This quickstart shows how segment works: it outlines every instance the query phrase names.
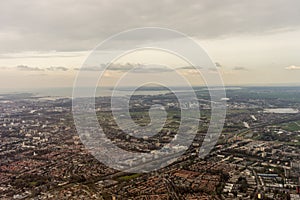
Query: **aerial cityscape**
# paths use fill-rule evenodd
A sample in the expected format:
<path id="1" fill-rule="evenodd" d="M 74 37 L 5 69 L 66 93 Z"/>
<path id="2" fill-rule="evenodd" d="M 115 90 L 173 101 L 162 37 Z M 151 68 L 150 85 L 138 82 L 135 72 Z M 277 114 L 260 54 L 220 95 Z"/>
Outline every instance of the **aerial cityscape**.
<path id="1" fill-rule="evenodd" d="M 37 96 L 27 93 L 1 95 L 1 153 L 0 180 L 1 198 L 6 199 L 156 199 L 299 199 L 300 187 L 300 114 L 299 87 L 237 87 L 227 89 L 227 115 L 223 130 L 216 146 L 205 158 L 199 158 L 198 152 L 206 133 L 210 118 L 210 107 L 208 91 L 203 88 L 196 88 L 198 99 L 192 99 L 199 102 L 201 109 L 201 114 L 198 131 L 194 141 L 184 155 L 166 167 L 150 173 L 129 173 L 111 169 L 94 158 L 85 148 L 76 132 L 72 117 L 71 108 L 71 98 L 53 98 L 46 96 Z M 111 114 L 109 97 L 96 97 L 97 116 L 108 138 L 126 150 L 147 151 L 160 148 L 174 139 L 180 118 L 179 105 L 172 93 L 154 95 L 138 95 L 131 98 L 132 119 L 141 124 L 146 123 L 149 118 L 145 112 L 146 108 L 158 102 L 165 107 L 168 114 L 168 120 L 160 133 L 152 137 L 140 139 L 124 135 L 115 123 Z M 194 105 L 190 103 L 185 105 L 184 109 L 191 109 Z"/>
<path id="2" fill-rule="evenodd" d="M 0 1 L 0 200 L 192 200 L 300 200 L 300 0 L 191 0 L 187 1 L 173 0 L 150 1 L 146 0 L 25 0 Z"/>

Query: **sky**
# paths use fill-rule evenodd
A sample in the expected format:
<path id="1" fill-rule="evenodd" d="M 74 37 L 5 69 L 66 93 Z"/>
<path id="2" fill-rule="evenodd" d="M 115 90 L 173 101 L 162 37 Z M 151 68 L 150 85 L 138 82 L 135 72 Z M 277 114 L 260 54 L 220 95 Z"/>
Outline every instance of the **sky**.
<path id="1" fill-rule="evenodd" d="M 11 0 L 9 1 L 0 1 L 0 89 L 8 88 L 16 91 L 21 88 L 71 87 L 80 68 L 90 53 L 99 43 L 113 35 L 129 29 L 145 27 L 159 27 L 171 29 L 181 32 L 189 36 L 205 49 L 207 53 L 216 65 L 225 85 L 300 85 L 300 0 L 225 0 L 221 1 L 213 0 L 197 0 L 185 1 L 163 0 L 157 1 L 135 0 L 87 0 L 83 1 L 69 0 L 29 0 L 25 1 Z M 189 65 L 172 55 L 144 51 L 142 52 L 133 52 L 115 61 L 111 69 L 105 72 L 103 85 L 108 86 L 114 84 L 128 66 L 145 66 L 151 63 L 169 62 L 164 63 L 174 68 L 189 79 L 192 85 L 199 85 L 204 84 Z M 169 72 L 163 68 L 157 71 L 163 76 L 167 77 Z M 91 69 L 85 72 L 87 77 L 99 69 Z M 149 72 L 140 72 L 139 77 L 149 76 Z"/>

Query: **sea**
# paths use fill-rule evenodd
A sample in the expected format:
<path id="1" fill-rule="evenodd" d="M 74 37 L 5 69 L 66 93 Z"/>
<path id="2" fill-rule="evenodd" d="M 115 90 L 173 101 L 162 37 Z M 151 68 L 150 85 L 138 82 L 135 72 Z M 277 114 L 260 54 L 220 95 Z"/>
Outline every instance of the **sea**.
<path id="1" fill-rule="evenodd" d="M 172 92 L 179 92 L 206 91 L 208 87 L 202 87 L 202 86 L 190 88 L 180 87 L 181 86 L 176 87 L 172 87 L 173 91 L 167 88 L 163 87 L 151 87 L 145 86 L 147 87 L 141 87 L 136 90 L 132 87 L 126 87 L 118 88 L 117 90 L 112 87 L 97 87 L 95 94 L 95 96 L 111 96 L 113 91 L 117 96 L 145 95 L 153 95 L 164 94 Z M 48 88 L 14 89 L 0 89 L 0 95 L 7 94 L 29 93 L 34 96 L 41 97 L 56 97 L 71 98 L 73 95 L 73 87 L 61 87 L 59 88 Z M 84 95 L 86 91 L 94 91 L 96 88 L 88 87 L 83 87 L 81 88 L 77 88 L 77 92 L 78 91 Z M 240 87 L 226 87 L 226 90 L 232 90 L 241 89 Z M 215 87 L 214 90 L 224 89 L 220 87 Z"/>

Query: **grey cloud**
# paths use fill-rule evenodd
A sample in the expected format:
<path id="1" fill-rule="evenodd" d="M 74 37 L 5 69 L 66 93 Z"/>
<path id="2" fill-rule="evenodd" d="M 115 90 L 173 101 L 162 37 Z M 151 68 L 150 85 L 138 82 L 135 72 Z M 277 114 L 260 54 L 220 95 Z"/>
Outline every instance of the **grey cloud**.
<path id="1" fill-rule="evenodd" d="M 53 66 L 46 68 L 48 71 L 68 71 L 69 69 L 65 67 L 60 66 L 56 67 Z"/>
<path id="2" fill-rule="evenodd" d="M 21 71 L 65 71 L 69 70 L 68 68 L 60 66 L 56 67 L 52 66 L 44 69 L 45 68 L 36 67 L 32 67 L 25 65 L 19 65 L 14 68 Z"/>
<path id="3" fill-rule="evenodd" d="M 216 67 L 221 67 L 223 66 L 219 63 L 217 62 L 215 63 Z"/>
<path id="4" fill-rule="evenodd" d="M 127 1 L 119 0 L 105 1 L 89 0 L 85 1 L 67 0 L 56 0 L 46 3 L 42 1 L 29 0 L 23 1 L 11 0 L 11 1 L 0 1 L 0 28 L 1 42 L 0 52 L 37 50 L 41 51 L 46 50 L 69 51 L 86 50 L 91 49 L 104 39 L 118 32 L 132 28 L 150 26 L 166 27 L 180 31 L 200 39 L 206 38 L 229 37 L 241 34 L 272 34 L 277 31 L 298 29 L 300 25 L 300 1 L 296 0 L 253 0 L 249 1 L 233 0 L 216 1 L 208 0 L 199 1 L 193 0 L 188 2 L 171 0 L 154 1 L 138 0 Z"/>
<path id="5" fill-rule="evenodd" d="M 157 65 L 143 66 L 143 65 L 139 67 L 132 70 L 132 72 L 137 73 L 158 73 L 169 72 L 174 71 L 174 70 L 167 67 Z"/>
<path id="6" fill-rule="evenodd" d="M 134 69 L 136 67 L 140 67 L 143 65 L 136 63 L 128 63 L 124 64 L 114 63 L 115 64 L 110 64 L 107 69 L 111 71 L 128 71 Z M 105 69 L 106 65 L 104 64 L 102 64 L 103 69 Z"/>
<path id="7" fill-rule="evenodd" d="M 43 71 L 45 70 L 37 67 L 31 67 L 24 65 L 19 65 L 15 68 L 18 70 L 25 71 Z"/>
<path id="8" fill-rule="evenodd" d="M 180 67 L 176 69 L 178 70 L 193 70 L 197 69 L 193 66 L 183 66 L 185 67 Z M 203 69 L 203 67 L 199 67 L 197 68 Z"/>
<path id="9" fill-rule="evenodd" d="M 104 71 L 106 69 L 107 70 L 114 71 L 128 71 L 132 69 L 139 64 L 134 64 L 129 63 L 125 64 L 110 64 L 107 69 L 106 68 L 106 64 L 101 64 L 98 66 L 85 66 L 81 68 L 74 68 L 74 70 L 87 71 Z"/>
<path id="10" fill-rule="evenodd" d="M 125 63 L 127 64 L 113 63 L 115 64 L 110 64 L 106 70 L 111 71 L 115 71 L 126 72 L 131 70 L 131 72 L 136 73 L 149 73 L 166 72 L 173 71 L 173 70 L 167 67 L 158 65 L 148 65 L 136 63 Z M 81 68 L 74 68 L 74 70 L 89 71 L 101 71 L 105 70 L 106 66 L 106 64 L 102 64 L 98 66 L 89 66 Z"/>
<path id="11" fill-rule="evenodd" d="M 158 65 L 151 65 L 135 63 L 127 63 L 125 64 L 113 64 L 109 66 L 108 70 L 115 71 L 127 71 L 131 70 L 131 72 L 136 73 L 151 73 L 164 72 L 168 72 L 173 70 L 169 68 L 164 66 Z"/>

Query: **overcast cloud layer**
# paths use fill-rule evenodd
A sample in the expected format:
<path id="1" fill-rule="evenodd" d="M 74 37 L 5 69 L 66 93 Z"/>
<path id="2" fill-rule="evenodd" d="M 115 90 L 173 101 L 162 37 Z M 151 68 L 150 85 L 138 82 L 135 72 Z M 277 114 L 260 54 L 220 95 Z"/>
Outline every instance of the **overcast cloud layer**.
<path id="1" fill-rule="evenodd" d="M 178 30 L 200 39 L 206 38 L 230 37 L 242 34 L 271 34 L 275 32 L 296 29 L 300 26 L 300 0 L 250 0 L 246 1 L 236 0 L 226 0 L 222 1 L 202 0 L 182 1 L 162 0 L 158 1 L 138 0 L 125 1 L 123 0 L 87 0 L 83 1 L 69 0 L 60 0 L 46 1 L 28 0 L 24 1 L 10 0 L 10 1 L 0 1 L 0 53 L 16 52 L 23 51 L 47 51 L 51 50 L 62 51 L 66 51 L 89 50 L 104 39 L 123 30 L 146 26 L 159 26 Z"/>
<path id="2" fill-rule="evenodd" d="M 49 87 L 61 87 L 72 86 L 80 67 L 90 53 L 99 43 L 113 35 L 129 29 L 145 27 L 157 27 L 174 29 L 192 37 L 208 54 L 216 64 L 226 85 L 300 85 L 299 79 L 300 73 L 300 11 L 300 0 L 192 0 L 188 1 L 176 0 L 162 0 L 158 1 L 140 0 L 86 0 L 82 1 L 72 0 L 28 0 L 24 1 L 16 0 L 3 1 L 0 4 L 0 88 L 10 88 L 14 91 L 18 88 Z M 141 79 L 154 72 L 159 72 L 168 78 L 169 69 L 148 66 L 150 64 L 162 64 L 166 66 L 175 67 L 178 72 L 187 76 L 193 85 L 203 84 L 201 78 L 190 65 L 178 57 L 159 51 L 136 51 L 113 61 L 121 65 L 114 64 L 105 74 L 109 87 L 121 73 L 132 68 L 128 63 L 142 67 L 134 71 Z M 117 51 L 133 43 L 132 40 L 141 40 L 146 38 L 133 36 L 130 38 L 126 37 L 121 40 L 116 40 L 101 52 L 105 55 L 111 51 Z M 89 76 L 103 69 L 102 63 L 108 63 L 101 60 L 98 66 L 91 66 L 82 72 Z M 173 41 L 167 36 L 168 42 L 179 43 Z M 147 70 L 143 68 L 147 65 Z"/>

